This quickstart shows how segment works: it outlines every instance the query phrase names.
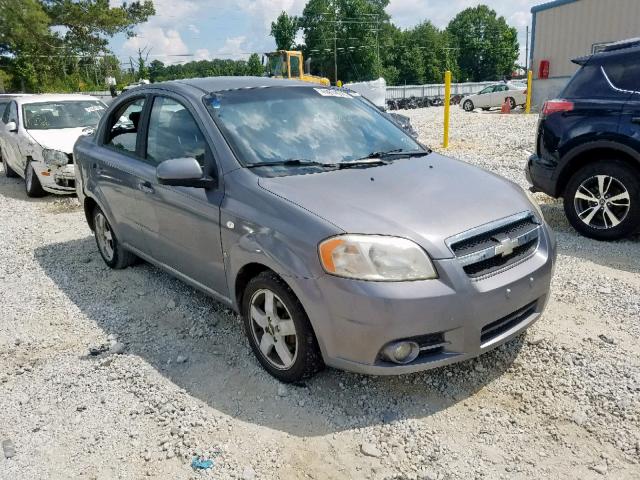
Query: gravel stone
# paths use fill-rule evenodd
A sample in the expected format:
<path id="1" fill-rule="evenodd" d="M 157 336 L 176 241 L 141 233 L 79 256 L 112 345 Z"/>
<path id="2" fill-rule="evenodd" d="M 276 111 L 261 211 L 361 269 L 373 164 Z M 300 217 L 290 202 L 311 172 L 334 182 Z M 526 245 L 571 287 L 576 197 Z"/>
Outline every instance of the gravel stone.
<path id="1" fill-rule="evenodd" d="M 382 456 L 382 452 L 374 445 L 370 443 L 363 443 L 360 448 L 361 453 L 366 456 L 373 457 L 377 458 Z"/>
<path id="2" fill-rule="evenodd" d="M 6 439 L 2 441 L 2 447 L 4 455 L 5 458 L 8 459 L 13 458 L 16 454 L 15 446 L 14 445 L 11 439 Z"/>

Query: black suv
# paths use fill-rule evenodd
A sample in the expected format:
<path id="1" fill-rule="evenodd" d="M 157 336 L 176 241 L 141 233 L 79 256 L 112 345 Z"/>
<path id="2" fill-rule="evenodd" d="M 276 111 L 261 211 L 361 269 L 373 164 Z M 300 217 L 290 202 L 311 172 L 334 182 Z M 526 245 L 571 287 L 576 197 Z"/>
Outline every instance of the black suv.
<path id="1" fill-rule="evenodd" d="M 565 212 L 572 226 L 585 236 L 601 240 L 613 240 L 632 234 L 640 228 L 640 38 L 611 44 L 599 53 L 573 60 L 581 67 L 569 82 L 558 99 L 546 101 L 541 112 L 537 131 L 536 154 L 529 159 L 526 172 L 534 191 L 542 191 L 555 198 L 563 197 Z"/>

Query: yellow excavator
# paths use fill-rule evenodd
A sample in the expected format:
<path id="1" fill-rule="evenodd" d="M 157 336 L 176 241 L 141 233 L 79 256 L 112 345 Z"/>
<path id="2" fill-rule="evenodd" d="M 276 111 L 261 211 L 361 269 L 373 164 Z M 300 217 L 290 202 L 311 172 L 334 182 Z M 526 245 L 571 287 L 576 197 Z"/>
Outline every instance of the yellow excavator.
<path id="1" fill-rule="evenodd" d="M 305 72 L 305 67 L 302 52 L 298 51 L 292 51 L 281 50 L 264 54 L 268 60 L 267 65 L 267 72 L 270 77 L 290 79 L 330 86 L 330 80 L 327 78 L 311 75 Z"/>

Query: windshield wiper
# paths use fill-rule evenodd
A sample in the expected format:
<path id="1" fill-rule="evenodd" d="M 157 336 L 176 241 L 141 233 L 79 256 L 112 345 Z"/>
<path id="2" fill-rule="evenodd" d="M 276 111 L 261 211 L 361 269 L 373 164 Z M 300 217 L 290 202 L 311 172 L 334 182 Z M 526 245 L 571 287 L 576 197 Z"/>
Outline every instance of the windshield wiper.
<path id="1" fill-rule="evenodd" d="M 404 157 L 416 157 L 429 155 L 432 152 L 429 150 L 420 150 L 410 151 L 400 148 L 387 151 L 379 151 L 373 152 L 362 159 L 388 159 Z"/>
<path id="2" fill-rule="evenodd" d="M 345 169 L 362 167 L 366 167 L 387 165 L 389 162 L 373 157 L 370 160 L 367 156 L 366 158 L 358 160 L 352 161 L 348 161 L 342 162 L 336 165 L 338 169 Z"/>
<path id="3" fill-rule="evenodd" d="M 337 167 L 337 164 L 329 163 L 323 163 L 315 161 L 310 160 L 298 159 L 288 159 L 286 160 L 263 162 L 250 164 L 245 166 L 248 168 L 269 167 L 274 166 L 297 167 L 303 167 L 312 166 L 327 168 L 333 168 Z"/>

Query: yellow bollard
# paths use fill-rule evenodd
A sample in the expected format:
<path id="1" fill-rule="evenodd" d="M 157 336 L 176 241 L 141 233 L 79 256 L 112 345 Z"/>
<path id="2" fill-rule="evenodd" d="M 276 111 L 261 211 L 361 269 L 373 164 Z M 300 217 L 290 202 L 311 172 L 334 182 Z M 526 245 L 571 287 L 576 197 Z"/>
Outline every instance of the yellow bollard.
<path id="1" fill-rule="evenodd" d="M 450 105 L 451 83 L 451 72 L 446 70 L 445 75 L 445 87 L 444 110 L 444 133 L 443 148 L 448 148 L 449 142 L 449 127 Z"/>
<path id="2" fill-rule="evenodd" d="M 527 76 L 527 91 L 526 102 L 525 113 L 529 115 L 531 108 L 532 85 L 532 76 L 533 72 L 529 69 Z"/>

